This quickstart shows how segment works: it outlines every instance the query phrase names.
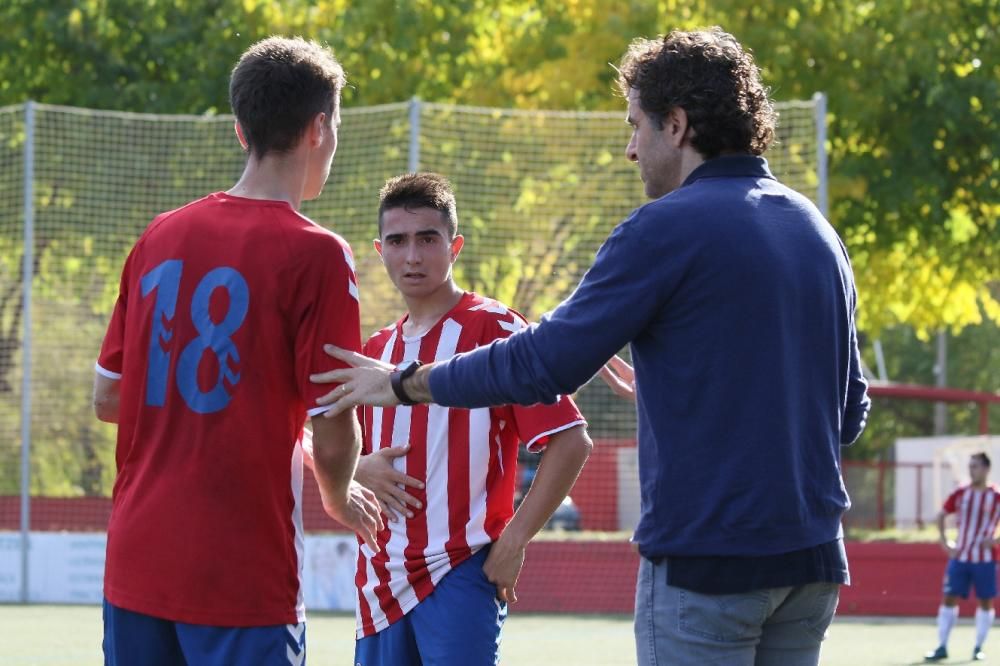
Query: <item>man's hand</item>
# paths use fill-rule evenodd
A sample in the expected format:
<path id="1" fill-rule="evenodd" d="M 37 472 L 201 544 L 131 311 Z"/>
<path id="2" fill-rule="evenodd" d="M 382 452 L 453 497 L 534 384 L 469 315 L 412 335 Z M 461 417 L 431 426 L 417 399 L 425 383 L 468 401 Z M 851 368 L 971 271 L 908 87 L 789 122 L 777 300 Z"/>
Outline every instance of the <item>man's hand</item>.
<path id="1" fill-rule="evenodd" d="M 406 487 L 424 489 L 424 483 L 395 469 L 392 460 L 406 455 L 410 449 L 409 445 L 401 447 L 387 447 L 360 458 L 355 475 L 355 479 L 373 492 L 377 498 L 383 512 L 393 521 L 401 519 L 400 513 L 411 519 L 413 514 L 409 507 L 422 508 L 421 502 L 407 491 Z"/>
<path id="2" fill-rule="evenodd" d="M 616 355 L 611 358 L 606 365 L 602 366 L 598 374 L 614 393 L 621 397 L 634 401 L 636 400 L 635 385 L 635 376 L 633 367 Z"/>
<path id="3" fill-rule="evenodd" d="M 328 515 L 346 527 L 357 533 L 373 552 L 379 552 L 376 535 L 384 528 L 377 497 L 372 491 L 355 481 L 351 481 L 348 491 L 348 496 L 345 503 L 323 507 Z"/>
<path id="4" fill-rule="evenodd" d="M 325 345 L 323 350 L 331 356 L 348 364 L 351 368 L 335 370 L 311 375 L 310 380 L 315 383 L 340 383 L 341 385 L 317 400 L 317 405 L 331 407 L 322 416 L 329 418 L 362 404 L 389 407 L 398 405 L 399 401 L 392 389 L 389 376 L 396 369 L 393 365 L 330 345 Z"/>
<path id="5" fill-rule="evenodd" d="M 958 554 L 955 541 L 944 539 L 940 542 L 943 549 L 947 554 L 950 559 L 956 558 Z"/>
<path id="6" fill-rule="evenodd" d="M 497 598 L 508 603 L 515 603 L 517 599 L 515 589 L 525 558 L 525 546 L 504 538 L 507 533 L 502 533 L 500 537 L 492 546 L 483 568 L 488 580 L 497 586 Z"/>

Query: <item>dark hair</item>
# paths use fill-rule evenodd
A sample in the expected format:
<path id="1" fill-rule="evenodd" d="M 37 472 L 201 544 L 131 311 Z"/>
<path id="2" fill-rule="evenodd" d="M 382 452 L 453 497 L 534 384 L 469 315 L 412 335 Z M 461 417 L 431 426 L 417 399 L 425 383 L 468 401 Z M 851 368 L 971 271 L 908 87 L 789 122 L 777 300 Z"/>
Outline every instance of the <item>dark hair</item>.
<path id="1" fill-rule="evenodd" d="M 456 237 L 458 220 L 455 199 L 450 182 L 440 174 L 428 172 L 402 174 L 388 180 L 380 191 L 380 201 L 378 213 L 378 224 L 380 237 L 382 233 L 383 212 L 390 209 L 403 208 L 409 211 L 418 208 L 429 208 L 438 210 L 447 229 L 449 239 Z"/>
<path id="2" fill-rule="evenodd" d="M 232 72 L 230 84 L 230 104 L 248 144 L 248 152 L 260 158 L 271 152 L 282 153 L 293 149 L 312 119 L 319 113 L 327 113 L 331 120 L 345 82 L 345 73 L 330 49 L 317 43 L 299 38 L 270 37 L 254 44 L 243 54 Z"/>
<path id="3" fill-rule="evenodd" d="M 988 455 L 984 452 L 977 452 L 973 454 L 972 453 L 971 458 L 974 459 L 979 458 L 982 464 L 988 468 L 992 467 L 991 466 L 991 461 Z"/>
<path id="4" fill-rule="evenodd" d="M 762 154 L 773 140 L 776 115 L 751 54 L 743 49 L 734 37 L 717 26 L 707 30 L 688 32 L 675 31 L 658 40 L 639 39 L 632 42 L 618 67 L 620 91 L 627 97 L 630 89 L 638 90 L 640 107 L 662 130 L 663 117 L 675 107 L 683 108 L 694 131 L 692 145 L 707 160 L 726 153 Z"/>

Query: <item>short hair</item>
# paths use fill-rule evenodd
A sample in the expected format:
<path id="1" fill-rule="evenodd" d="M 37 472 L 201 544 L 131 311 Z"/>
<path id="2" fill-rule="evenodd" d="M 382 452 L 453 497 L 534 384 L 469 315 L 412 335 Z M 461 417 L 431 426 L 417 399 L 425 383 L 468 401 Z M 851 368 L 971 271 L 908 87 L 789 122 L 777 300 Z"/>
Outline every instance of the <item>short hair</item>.
<path id="1" fill-rule="evenodd" d="M 638 91 L 640 108 L 662 129 L 665 116 L 675 107 L 683 108 L 695 133 L 691 141 L 694 148 L 707 160 L 728 153 L 762 155 L 774 139 L 776 114 L 750 52 L 743 49 L 735 38 L 717 26 L 706 30 L 687 32 L 675 31 L 657 40 L 637 39 L 631 43 L 618 68 L 618 86 L 626 98 L 631 88 Z"/>
<path id="2" fill-rule="evenodd" d="M 317 113 L 327 113 L 331 118 L 338 105 L 341 91 L 346 81 L 343 69 L 330 49 L 315 42 L 299 38 L 270 37 L 256 43 L 244 52 L 232 72 L 230 83 L 230 104 L 248 145 L 248 151 L 260 159 L 270 153 L 284 153 L 294 148 Z"/>
<path id="3" fill-rule="evenodd" d="M 382 236 L 383 215 L 386 210 L 402 208 L 408 211 L 420 208 L 431 208 L 440 212 L 448 233 L 448 238 L 452 239 L 456 236 L 458 223 L 456 203 L 451 184 L 443 175 L 430 172 L 406 173 L 389 179 L 380 191 L 380 202 L 378 212 L 378 226 L 379 236 Z"/>
<path id="4" fill-rule="evenodd" d="M 987 453 L 983 452 L 977 452 L 973 454 L 972 453 L 971 458 L 974 459 L 978 458 L 985 467 L 991 468 L 991 461 Z"/>

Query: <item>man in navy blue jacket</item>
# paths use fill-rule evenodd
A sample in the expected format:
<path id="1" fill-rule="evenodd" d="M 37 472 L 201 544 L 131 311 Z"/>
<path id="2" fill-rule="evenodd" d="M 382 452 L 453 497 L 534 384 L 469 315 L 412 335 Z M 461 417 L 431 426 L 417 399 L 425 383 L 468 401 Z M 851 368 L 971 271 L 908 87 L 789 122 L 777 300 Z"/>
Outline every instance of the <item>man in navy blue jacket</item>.
<path id="1" fill-rule="evenodd" d="M 320 401 L 336 413 L 360 403 L 388 405 L 420 401 L 460 407 L 551 402 L 583 385 L 621 348 L 629 343 L 635 366 L 642 515 L 634 536 L 641 555 L 635 622 L 639 664 L 815 664 L 842 585 L 849 582 L 840 518 L 849 505 L 840 470 L 840 446 L 852 443 L 862 432 L 870 405 L 860 364 L 855 325 L 856 291 L 847 252 L 833 229 L 809 200 L 776 181 L 761 155 L 774 137 L 775 114 L 751 55 L 730 35 L 717 28 L 633 42 L 618 68 L 633 133 L 625 154 L 637 164 L 650 199 L 614 229 L 574 293 L 537 324 L 487 347 L 430 366 L 395 369 L 347 352 L 332 352 L 359 367 L 315 376 L 314 381 L 347 381 Z"/>

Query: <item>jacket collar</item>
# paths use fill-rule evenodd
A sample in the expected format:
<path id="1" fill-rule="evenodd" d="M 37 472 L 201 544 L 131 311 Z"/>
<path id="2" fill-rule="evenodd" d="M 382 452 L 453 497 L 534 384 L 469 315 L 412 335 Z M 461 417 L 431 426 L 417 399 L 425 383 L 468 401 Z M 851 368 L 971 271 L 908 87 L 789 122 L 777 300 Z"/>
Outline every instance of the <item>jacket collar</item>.
<path id="1" fill-rule="evenodd" d="M 765 158 L 753 155 L 742 154 L 738 155 L 725 155 L 708 160 L 693 170 L 685 180 L 681 187 L 686 186 L 699 179 L 721 177 L 753 177 L 775 179 L 769 168 Z"/>

